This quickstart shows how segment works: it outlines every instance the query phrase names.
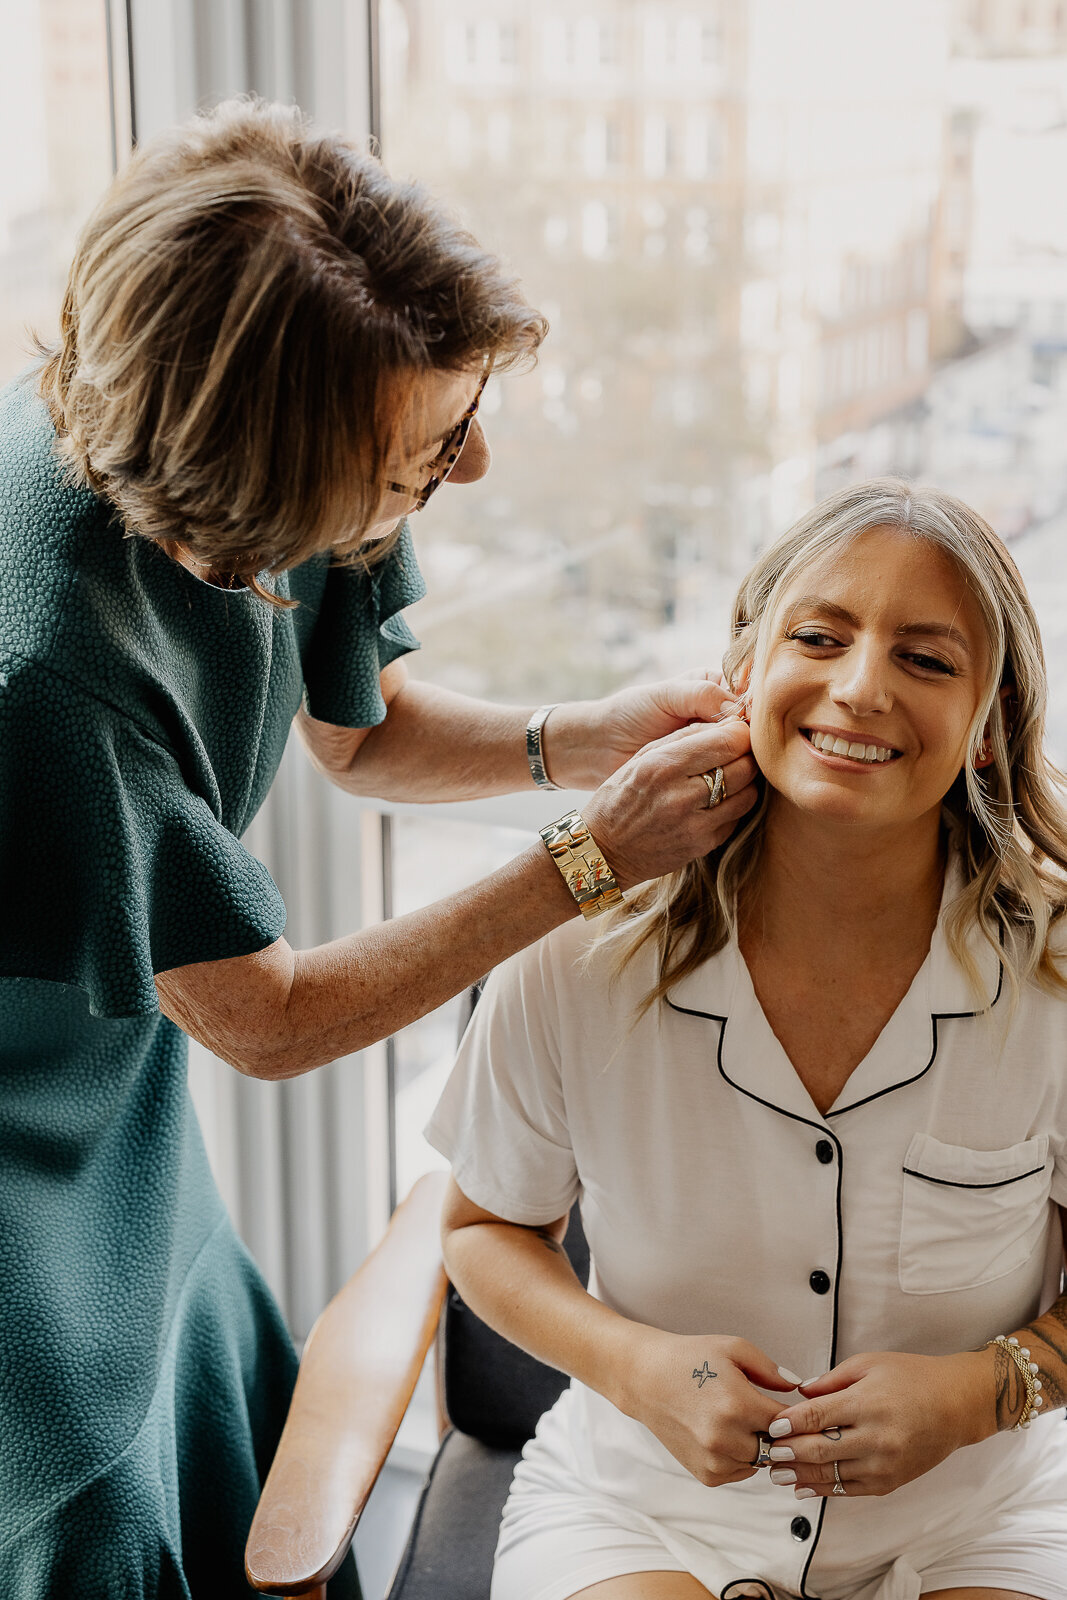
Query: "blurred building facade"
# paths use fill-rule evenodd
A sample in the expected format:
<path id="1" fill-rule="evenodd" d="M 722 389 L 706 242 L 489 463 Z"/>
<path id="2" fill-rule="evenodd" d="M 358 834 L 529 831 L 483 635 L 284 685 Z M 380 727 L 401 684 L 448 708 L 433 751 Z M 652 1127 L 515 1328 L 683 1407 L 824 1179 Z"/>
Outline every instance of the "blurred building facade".
<path id="1" fill-rule="evenodd" d="M 506 385 L 493 436 L 506 460 L 507 497 L 434 532 L 444 555 L 435 578 L 448 584 L 448 562 L 473 608 L 493 585 L 493 562 L 513 568 L 527 541 L 508 551 L 510 519 L 536 500 L 542 523 L 532 542 L 543 557 L 558 549 L 562 570 L 545 572 L 548 655 L 577 678 L 596 670 L 574 638 L 577 614 L 594 614 L 600 680 L 652 666 L 706 629 L 726 578 L 813 498 L 820 447 L 915 402 L 927 385 L 951 290 L 937 265 L 946 157 L 945 93 L 951 18 L 937 0 L 900 0 L 891 8 L 812 0 L 801 9 L 775 0 L 604 0 L 567 11 L 522 0 L 389 0 L 384 10 L 384 157 L 394 170 L 416 173 L 460 203 L 478 233 L 506 253 L 554 324 L 535 383 Z M 462 621 L 462 600 L 430 612 L 430 634 Z M 509 658 L 529 673 L 513 632 Z M 475 549 L 485 582 L 470 586 Z M 556 466 L 544 481 L 546 445 Z"/>

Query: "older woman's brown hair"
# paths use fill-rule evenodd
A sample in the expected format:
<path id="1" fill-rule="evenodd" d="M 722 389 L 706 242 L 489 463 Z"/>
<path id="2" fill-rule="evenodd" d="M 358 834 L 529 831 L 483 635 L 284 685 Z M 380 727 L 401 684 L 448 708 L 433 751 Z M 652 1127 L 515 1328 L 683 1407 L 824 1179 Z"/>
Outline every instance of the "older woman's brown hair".
<path id="1" fill-rule="evenodd" d="M 418 186 L 391 180 L 377 159 L 336 136 L 315 135 L 297 109 L 234 99 L 147 144 L 112 184 L 84 230 L 66 288 L 60 347 L 47 353 L 39 384 L 58 431 L 58 449 L 73 477 L 113 503 L 128 531 L 189 552 L 199 563 L 259 588 L 254 575 L 291 567 L 318 551 L 357 545 L 383 499 L 400 411 L 420 373 L 511 366 L 535 352 L 547 328 L 499 263 Z"/>

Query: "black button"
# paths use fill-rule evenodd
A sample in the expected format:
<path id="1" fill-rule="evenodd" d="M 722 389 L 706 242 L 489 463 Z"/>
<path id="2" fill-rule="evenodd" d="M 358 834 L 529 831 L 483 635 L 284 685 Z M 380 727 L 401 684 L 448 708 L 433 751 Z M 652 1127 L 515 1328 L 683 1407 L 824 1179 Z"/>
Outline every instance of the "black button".
<path id="1" fill-rule="evenodd" d="M 791 1521 L 790 1530 L 793 1539 L 798 1542 L 805 1542 L 811 1535 L 812 1530 L 810 1521 L 806 1517 L 798 1516 Z"/>
<path id="2" fill-rule="evenodd" d="M 809 1285 L 814 1292 L 821 1295 L 827 1293 L 831 1286 L 831 1280 L 828 1274 L 822 1269 L 816 1269 L 810 1274 Z"/>
<path id="3" fill-rule="evenodd" d="M 821 1139 L 816 1144 L 815 1151 L 818 1161 L 823 1164 L 830 1164 L 834 1158 L 834 1148 L 830 1141 L 825 1139 Z"/>

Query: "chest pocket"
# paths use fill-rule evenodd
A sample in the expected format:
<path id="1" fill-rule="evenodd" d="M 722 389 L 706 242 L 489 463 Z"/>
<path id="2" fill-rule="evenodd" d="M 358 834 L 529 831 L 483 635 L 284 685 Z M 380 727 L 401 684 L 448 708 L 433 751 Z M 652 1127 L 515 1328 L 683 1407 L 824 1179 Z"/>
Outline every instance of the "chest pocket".
<path id="1" fill-rule="evenodd" d="M 1007 1275 L 1029 1259 L 1048 1226 L 1051 1173 L 1048 1164 L 1048 1135 L 1041 1135 L 1003 1149 L 983 1151 L 943 1143 L 920 1132 L 912 1140 L 905 1154 L 899 1268 L 901 1290 L 914 1294 L 934 1294 L 977 1286 Z"/>

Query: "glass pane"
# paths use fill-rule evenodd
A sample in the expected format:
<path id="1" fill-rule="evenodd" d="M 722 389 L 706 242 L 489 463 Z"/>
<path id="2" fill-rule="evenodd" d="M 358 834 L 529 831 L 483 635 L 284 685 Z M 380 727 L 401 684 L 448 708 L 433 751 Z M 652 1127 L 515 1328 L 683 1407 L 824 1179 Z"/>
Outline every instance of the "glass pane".
<path id="1" fill-rule="evenodd" d="M 431 899 L 455 892 L 506 863 L 530 842 L 527 834 L 508 828 L 490 828 L 470 823 L 403 815 L 392 818 L 392 882 L 394 915 L 402 915 L 423 906 Z M 421 1131 L 433 1110 L 454 1060 L 463 1001 L 456 999 L 402 1031 L 395 1039 L 396 1137 L 397 1195 L 403 1198 L 421 1172 L 448 1164 L 424 1141 Z"/>
<path id="2" fill-rule="evenodd" d="M 837 484 L 889 471 L 929 478 L 971 500 L 1014 545 L 1057 639 L 1067 591 L 1054 565 L 1066 492 L 1067 225 L 1048 199 L 1067 183 L 1067 7 L 1046 7 L 1028 24 L 1017 6 L 930 6 L 927 1 L 765 0 L 600 0 L 577 10 L 518 0 L 382 0 L 383 154 L 393 172 L 420 177 L 460 209 L 479 237 L 505 254 L 553 325 L 535 374 L 491 382 L 483 406 L 496 460 L 485 483 L 442 493 L 416 526 L 431 595 L 418 611 L 425 674 L 470 691 L 535 700 L 595 692 L 644 675 L 717 660 L 734 582 L 759 546 Z M 1067 725 L 1057 692 L 1056 740 L 1067 751 Z"/>
<path id="3" fill-rule="evenodd" d="M 412 619 L 425 645 L 415 671 L 468 692 L 528 702 L 592 694 L 670 669 L 718 664 L 734 585 L 755 553 L 823 494 L 845 483 L 889 472 L 935 481 L 976 506 L 1012 546 L 1040 610 L 1052 675 L 1052 745 L 1067 757 L 1067 450 L 1067 220 L 1049 198 L 1067 190 L 1067 6 L 931 5 L 928 0 L 654 0 L 593 0 L 577 8 L 525 0 L 381 0 L 383 155 L 393 173 L 420 178 L 462 212 L 477 236 L 504 255 L 553 326 L 534 373 L 490 381 L 482 408 L 496 460 L 481 484 L 444 489 L 415 525 L 430 592 Z M 440 891 L 432 861 L 417 887 L 423 900 Z"/>
<path id="4" fill-rule="evenodd" d="M 105 5 L 102 0 L 7 0 L 0 8 L 3 23 L 3 50 L 0 59 L 0 145 L 8 155 L 0 168 L 0 384 L 8 381 L 33 359 L 33 332 L 50 341 L 57 335 L 63 291 L 79 228 L 112 175 L 112 158 Z"/>

